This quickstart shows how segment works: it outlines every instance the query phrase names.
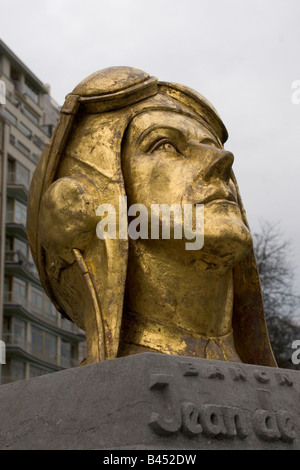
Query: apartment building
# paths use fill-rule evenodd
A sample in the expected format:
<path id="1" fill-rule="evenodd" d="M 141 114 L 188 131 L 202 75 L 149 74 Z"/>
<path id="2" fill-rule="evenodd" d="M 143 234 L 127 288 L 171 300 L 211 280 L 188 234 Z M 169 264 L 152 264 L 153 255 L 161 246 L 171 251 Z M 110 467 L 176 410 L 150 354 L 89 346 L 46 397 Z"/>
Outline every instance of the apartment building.
<path id="1" fill-rule="evenodd" d="M 51 98 L 49 86 L 43 84 L 0 39 L 0 80 L 1 88 L 0 111 L 0 294 L 0 339 L 5 342 L 6 352 L 6 364 L 1 366 L 1 384 L 49 373 L 78 365 L 83 358 L 85 333 L 58 313 L 44 291 L 39 280 L 38 274 L 32 259 L 26 233 L 26 208 L 29 188 L 32 176 L 41 154 L 56 125 L 59 115 L 59 105 Z"/>

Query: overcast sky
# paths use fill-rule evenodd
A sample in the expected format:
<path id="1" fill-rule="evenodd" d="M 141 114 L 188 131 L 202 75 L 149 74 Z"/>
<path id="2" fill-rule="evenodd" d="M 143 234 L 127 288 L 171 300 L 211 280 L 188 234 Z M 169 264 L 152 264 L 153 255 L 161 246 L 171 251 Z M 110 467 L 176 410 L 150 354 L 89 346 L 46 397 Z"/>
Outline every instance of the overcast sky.
<path id="1" fill-rule="evenodd" d="M 181 83 L 197 90 L 212 102 L 221 116 L 229 132 L 229 139 L 225 147 L 235 154 L 234 168 L 252 232 L 258 230 L 260 219 L 280 223 L 285 238 L 291 239 L 294 249 L 293 259 L 300 280 L 300 222 L 299 218 L 300 192 L 299 186 L 300 132 L 300 104 L 292 104 L 292 83 L 300 78 L 300 0 L 25 0 L 0 0 L 1 38 L 42 81 L 51 84 L 51 94 L 60 105 L 64 98 L 83 78 L 99 69 L 115 65 L 127 65 L 139 68 L 163 80 Z M 300 281 L 296 288 L 300 291 Z"/>

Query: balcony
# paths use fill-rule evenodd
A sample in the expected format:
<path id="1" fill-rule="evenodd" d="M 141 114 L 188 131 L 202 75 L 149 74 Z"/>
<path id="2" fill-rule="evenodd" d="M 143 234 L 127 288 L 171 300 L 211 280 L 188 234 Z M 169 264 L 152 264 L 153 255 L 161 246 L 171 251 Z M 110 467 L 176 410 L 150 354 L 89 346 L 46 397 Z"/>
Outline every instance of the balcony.
<path id="1" fill-rule="evenodd" d="M 5 271 L 7 275 L 16 275 L 20 277 L 25 280 L 35 284 L 36 286 L 40 286 L 40 283 L 38 273 L 36 267 L 34 263 L 29 261 L 27 257 L 20 251 L 5 251 Z"/>
<path id="2" fill-rule="evenodd" d="M 37 275 L 37 271 L 35 267 L 34 263 L 30 262 L 27 258 L 22 252 L 18 250 L 19 251 L 6 251 L 5 254 L 5 263 L 11 263 L 21 265 L 27 270 L 30 271 L 36 275 Z"/>
<path id="3" fill-rule="evenodd" d="M 21 356 L 22 352 L 46 362 L 54 366 L 62 368 L 66 368 L 75 367 L 79 365 L 79 361 L 73 358 L 60 355 L 60 357 L 55 353 L 51 350 L 43 349 L 40 344 L 34 344 L 31 342 L 20 336 L 15 335 L 10 333 L 4 335 L 4 341 L 6 345 L 8 355 L 10 350 L 14 349 L 14 350 L 18 349 Z"/>
<path id="4" fill-rule="evenodd" d="M 11 134 L 10 136 L 10 140 L 9 141 L 12 146 L 24 155 L 36 165 L 39 160 L 39 155 L 35 154 L 32 153 L 29 148 L 24 145 L 23 143 L 18 140 L 16 140 L 15 136 Z M 40 154 L 42 153 L 40 152 L 39 152 Z"/>
<path id="5" fill-rule="evenodd" d="M 20 355 L 29 355 L 37 358 L 48 363 L 58 366 L 57 355 L 52 352 L 41 348 L 39 344 L 34 344 L 22 337 L 9 333 L 4 335 L 3 339 L 6 345 L 7 357 L 12 349 L 18 351 Z"/>
<path id="6" fill-rule="evenodd" d="M 21 201 L 26 204 L 27 203 L 29 187 L 29 183 L 28 178 L 24 177 L 26 176 L 21 175 L 14 171 L 10 171 L 12 172 L 8 172 L 7 179 L 7 193 L 9 197 L 18 199 Z"/>
<path id="7" fill-rule="evenodd" d="M 79 328 L 73 323 L 66 319 L 61 317 L 60 313 L 55 310 L 55 315 L 53 312 L 54 309 L 52 304 L 50 312 L 46 306 L 46 302 L 44 302 L 40 309 L 34 304 L 30 302 L 27 298 L 22 297 L 18 297 L 14 292 L 7 292 L 7 290 L 4 294 L 4 306 L 6 306 L 17 309 L 21 307 L 31 314 L 49 324 L 60 329 L 55 331 L 62 330 L 67 333 L 70 333 L 73 337 L 76 336 L 78 342 L 78 336 L 80 336 L 79 341 L 83 341 L 85 339 L 85 335 L 84 331 Z M 46 294 L 43 295 L 46 297 Z M 48 302 L 48 296 L 47 299 Z"/>
<path id="8" fill-rule="evenodd" d="M 24 240 L 27 240 L 27 234 L 25 226 L 26 224 L 26 216 L 22 219 L 17 218 L 15 213 L 14 210 L 7 210 L 6 213 L 6 230 L 8 235 L 15 236 Z"/>
<path id="9" fill-rule="evenodd" d="M 40 318 L 46 322 L 53 325 L 58 326 L 59 320 L 57 313 L 54 315 L 45 309 L 45 304 L 41 308 L 37 308 L 37 306 L 32 304 L 28 299 L 23 297 L 19 297 L 13 292 L 7 292 L 7 290 L 4 294 L 4 304 L 9 306 L 19 306 L 24 308 L 28 312 Z"/>

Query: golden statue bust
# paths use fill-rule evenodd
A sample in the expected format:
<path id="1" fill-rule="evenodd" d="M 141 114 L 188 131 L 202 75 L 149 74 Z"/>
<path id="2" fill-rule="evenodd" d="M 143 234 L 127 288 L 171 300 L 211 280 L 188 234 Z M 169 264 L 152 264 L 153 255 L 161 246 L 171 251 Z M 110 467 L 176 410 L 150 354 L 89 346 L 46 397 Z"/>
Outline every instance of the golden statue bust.
<path id="1" fill-rule="evenodd" d="M 112 67 L 95 73 L 81 82 L 66 98 L 56 130 L 38 165 L 31 185 L 28 209 L 27 232 L 32 251 L 44 288 L 59 311 L 86 331 L 87 355 L 84 364 L 142 352 L 155 352 L 272 366 L 276 365 L 269 342 L 265 321 L 260 287 L 250 233 L 238 188 L 232 169 L 233 155 L 222 147 L 227 138 L 227 131 L 215 109 L 203 96 L 182 85 L 161 82 L 142 71 L 128 67 Z M 152 205 L 204 207 L 204 242 L 200 249 L 187 249 L 185 237 L 175 237 L 175 213 L 169 237 L 124 236 L 120 200 L 127 201 L 128 209 L 139 203 L 150 212 Z M 98 237 L 97 229 L 100 219 L 98 208 L 115 207 L 117 219 L 115 237 Z M 128 222 L 132 219 L 133 212 L 128 211 Z M 147 221 L 150 231 L 151 215 Z"/>

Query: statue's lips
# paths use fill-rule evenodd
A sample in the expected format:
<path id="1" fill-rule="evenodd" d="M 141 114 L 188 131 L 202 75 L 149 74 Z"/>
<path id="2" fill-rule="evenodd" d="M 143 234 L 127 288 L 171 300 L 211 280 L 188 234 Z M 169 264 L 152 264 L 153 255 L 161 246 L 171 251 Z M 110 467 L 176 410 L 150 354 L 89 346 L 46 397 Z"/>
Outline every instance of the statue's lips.
<path id="1" fill-rule="evenodd" d="M 228 191 L 229 192 L 222 191 L 218 191 L 208 196 L 202 200 L 197 202 L 195 205 L 198 204 L 204 204 L 208 206 L 214 203 L 222 203 L 226 202 L 228 203 L 237 205 L 237 203 L 236 199 L 232 193 Z"/>

